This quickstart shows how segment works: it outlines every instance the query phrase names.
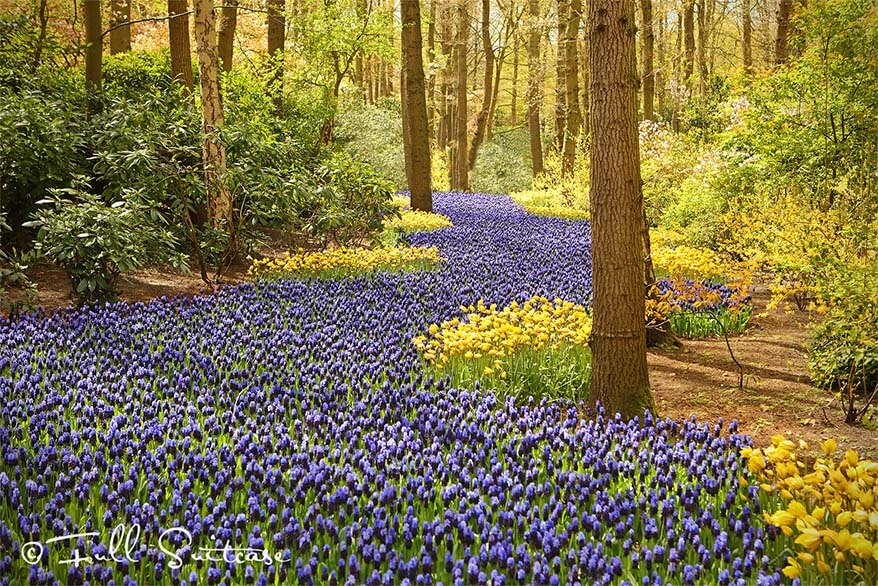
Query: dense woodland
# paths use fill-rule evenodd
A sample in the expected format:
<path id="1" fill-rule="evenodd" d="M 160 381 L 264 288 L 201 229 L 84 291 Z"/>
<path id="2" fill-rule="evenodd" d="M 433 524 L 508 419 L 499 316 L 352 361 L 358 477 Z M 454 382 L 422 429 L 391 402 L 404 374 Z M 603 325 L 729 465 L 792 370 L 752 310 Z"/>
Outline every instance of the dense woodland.
<path id="1" fill-rule="evenodd" d="M 59 314 L 95 321 L 86 343 L 100 349 L 103 331 L 119 319 L 140 334 L 119 298 L 121 282 L 144 268 L 200 278 L 206 297 L 174 301 L 234 315 L 222 326 L 236 332 L 243 314 L 253 320 L 234 350 L 270 359 L 258 338 L 291 331 L 290 315 L 340 320 L 327 326 L 296 322 L 306 335 L 273 341 L 291 356 L 320 337 L 348 363 L 309 350 L 313 368 L 283 362 L 316 388 L 340 372 L 321 401 L 338 407 L 348 424 L 381 431 L 394 407 L 409 399 L 426 412 L 421 385 L 450 393 L 448 413 L 488 413 L 501 438 L 516 436 L 486 388 L 502 400 L 583 401 L 607 419 L 555 403 L 522 414 L 529 424 L 547 417 L 612 437 L 631 432 L 622 421 L 655 412 L 646 346 L 672 351 L 688 339 L 723 339 L 743 394 L 748 383 L 732 342 L 760 316 L 787 315 L 804 324 L 808 382 L 819 394 L 826 423 L 875 432 L 878 390 L 878 3 L 871 0 L 9 0 L 0 0 L 0 306 L 0 336 L 42 374 L 51 335 L 18 336 L 16 328 L 55 328 Z M 774 436 L 771 447 L 753 448 L 736 433 L 709 458 L 736 458 L 733 472 L 709 483 L 735 482 L 722 514 L 746 492 L 746 514 L 728 521 L 737 565 L 721 571 L 679 539 L 685 567 L 642 574 L 643 582 L 726 583 L 745 578 L 770 584 L 810 576 L 813 583 L 874 583 L 878 550 L 875 466 L 849 451 L 837 465 L 870 480 L 846 496 L 828 442 L 807 477 L 790 437 Z M 640 545 L 620 545 L 598 570 L 558 547 L 535 529 L 525 537 L 560 556 L 535 563 L 513 555 L 481 559 L 449 542 L 445 571 L 415 557 L 413 568 L 485 584 L 492 569 L 519 581 L 640 580 Z M 223 393 L 240 391 L 236 376 L 274 387 L 250 402 L 275 397 L 267 420 L 280 415 L 281 374 L 222 358 L 239 370 L 204 375 L 205 386 L 224 381 L 220 412 L 238 404 Z M 305 584 L 331 563 L 351 573 L 343 554 L 304 547 L 295 579 Z M 64 271 L 71 313 L 37 309 L 50 271 Z M 355 576 L 423 577 L 383 558 L 376 548 Z M 179 368 L 189 374 L 202 333 L 180 322 Z M 0 353 L 0 397 L 32 380 Z M 569 454 L 559 429 L 546 453 L 563 454 L 547 471 L 556 482 L 532 502 L 556 489 Z M 0 438 L 28 435 L 12 411 L 0 420 Z M 357 392 L 388 409 L 362 421 Z M 487 542 L 491 521 L 480 521 L 481 538 L 455 533 L 467 546 Z M 766 530 L 750 524 L 750 506 L 767 507 Z M 0 543 L 15 533 L 13 516 L 0 515 Z M 158 332 L 171 327 L 147 305 L 145 321 Z M 678 433 L 646 416 L 646 435 Z M 377 332 L 388 315 L 387 332 L 351 339 L 329 331 Z M 695 446 L 704 440 L 693 422 L 679 437 Z M 365 493 L 385 494 L 383 482 L 369 476 Z M 0 559 L 0 579 L 23 575 Z M 601 523 L 585 514 L 583 522 L 598 539 Z M 231 576 L 208 573 L 209 583 L 235 583 Z M 682 476 L 705 473 L 695 459 Z M 618 444 L 636 451 L 639 441 L 627 437 Z M 759 501 L 746 482 L 771 494 Z M 738 487 L 738 460 L 749 479 Z M 363 448 L 347 436 L 342 450 Z M 234 421 L 235 433 L 255 424 Z M 255 483 L 249 495 L 268 494 Z"/>

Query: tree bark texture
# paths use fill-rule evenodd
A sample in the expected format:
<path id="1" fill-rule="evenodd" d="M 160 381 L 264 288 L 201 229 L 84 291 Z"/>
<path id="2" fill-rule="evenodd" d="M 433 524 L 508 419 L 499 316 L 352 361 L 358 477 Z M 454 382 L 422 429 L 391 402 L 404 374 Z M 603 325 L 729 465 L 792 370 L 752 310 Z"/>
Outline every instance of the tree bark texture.
<path id="1" fill-rule="evenodd" d="M 775 42 L 775 65 L 781 65 L 787 62 L 788 56 L 788 41 L 791 25 L 791 21 L 793 9 L 793 0 L 780 0 L 777 13 L 777 30 Z"/>
<path id="2" fill-rule="evenodd" d="M 655 41 L 652 0 L 641 0 L 642 42 L 641 48 L 642 52 L 642 107 L 644 120 L 654 120 L 655 75 L 654 64 L 654 49 Z"/>
<path id="3" fill-rule="evenodd" d="M 100 95 L 102 88 L 102 61 L 103 57 L 101 4 L 100 0 L 82 0 L 82 10 L 85 32 L 85 38 L 87 45 L 85 59 L 85 83 L 88 96 L 87 111 L 89 115 L 100 111 L 101 102 Z"/>
<path id="4" fill-rule="evenodd" d="M 529 33 L 528 46 L 528 81 L 527 96 L 528 122 L 532 168 L 532 174 L 534 178 L 543 173 L 543 161 L 540 116 L 541 89 L 542 79 L 542 63 L 540 58 L 541 26 L 541 14 L 538 0 L 528 0 L 529 17 L 528 22 Z"/>
<path id="5" fill-rule="evenodd" d="M 194 27 L 198 59 L 202 109 L 202 152 L 206 192 L 208 197 L 208 217 L 212 227 L 231 232 L 233 217 L 231 194 L 227 186 L 225 148 L 219 136 L 224 120 L 218 81 L 219 63 L 217 47 L 214 8 L 213 0 L 194 0 L 195 14 Z"/>
<path id="6" fill-rule="evenodd" d="M 709 34 L 709 20 L 707 15 L 706 0 L 698 0 L 696 4 L 697 10 L 697 20 L 698 26 L 697 47 L 696 51 L 698 68 L 698 89 L 699 93 L 702 97 L 706 95 L 708 82 L 707 51 L 707 38 Z"/>
<path id="7" fill-rule="evenodd" d="M 284 76 L 285 22 L 285 0 L 268 0 L 268 15 L 267 50 L 269 57 L 271 71 L 270 76 L 270 84 L 274 106 L 278 114 L 282 113 L 283 106 Z"/>
<path id="8" fill-rule="evenodd" d="M 510 122 L 512 126 L 517 125 L 518 121 L 518 81 L 519 59 L 519 37 L 517 31 L 513 38 L 513 54 L 511 90 L 511 103 Z"/>
<path id="9" fill-rule="evenodd" d="M 564 136 L 562 167 L 562 175 L 571 176 L 574 172 L 577 143 L 581 128 L 581 113 L 579 107 L 579 85 L 578 72 L 579 68 L 578 55 L 578 41 L 582 7 L 582 0 L 569 0 L 569 12 L 564 40 L 565 61 L 566 117 L 566 126 Z"/>
<path id="10" fill-rule="evenodd" d="M 752 47 L 752 27 L 751 0 L 742 0 L 742 40 L 743 62 L 744 73 L 748 75 L 752 74 L 753 70 Z"/>
<path id="11" fill-rule="evenodd" d="M 566 63 L 566 53 L 563 46 L 567 35 L 567 21 L 569 17 L 570 0 L 557 0 L 557 40 L 555 102 L 555 147 L 559 153 L 563 151 L 567 122 Z"/>
<path id="12" fill-rule="evenodd" d="M 478 151 L 484 139 L 491 107 L 491 100 L 493 96 L 494 70 L 495 58 L 490 35 L 490 8 L 491 0 L 482 0 L 481 31 L 482 44 L 485 60 L 484 70 L 483 97 L 481 106 L 476 121 L 476 127 L 468 154 L 468 168 L 471 172 L 475 166 Z"/>
<path id="13" fill-rule="evenodd" d="M 456 9 L 457 13 L 457 26 L 454 53 L 456 82 L 455 87 L 456 98 L 455 111 L 456 116 L 455 125 L 453 168 L 451 188 L 456 191 L 469 191 L 468 146 L 467 73 L 467 53 L 469 29 L 469 18 L 466 0 L 458 0 Z"/>
<path id="14" fill-rule="evenodd" d="M 110 31 L 110 53 L 113 55 L 125 52 L 130 51 L 131 47 L 131 36 L 130 25 L 121 26 Z M 119 24 L 131 21 L 131 0 L 111 0 L 110 6 L 111 12 L 111 26 L 115 26 Z"/>
<path id="15" fill-rule="evenodd" d="M 409 138 L 408 143 L 410 151 L 409 159 L 408 184 L 411 195 L 411 209 L 432 212 L 430 141 L 427 114 L 425 78 L 423 65 L 420 8 L 418 0 L 401 0 L 403 75 L 404 84 L 400 86 L 405 96 L 406 114 L 403 120 Z"/>
<path id="16" fill-rule="evenodd" d="M 224 72 L 231 71 L 233 64 L 233 56 L 234 40 L 237 22 L 238 0 L 222 0 L 222 7 L 218 24 L 218 48 L 220 63 Z"/>
<path id="17" fill-rule="evenodd" d="M 683 75 L 683 83 L 691 89 L 691 80 L 693 73 L 695 53 L 694 9 L 694 4 L 695 0 L 684 0 L 683 19 L 683 40 L 684 44 L 682 73 Z"/>
<path id="18" fill-rule="evenodd" d="M 172 77 L 180 84 L 186 94 L 190 94 L 193 88 L 193 77 L 189 31 L 189 24 L 187 0 L 168 0 L 169 26 L 169 44 L 170 48 Z"/>
<path id="19" fill-rule="evenodd" d="M 590 400 L 602 404 L 609 414 L 621 413 L 624 418 L 642 416 L 646 410 L 654 411 L 654 402 L 650 391 L 646 359 L 645 299 L 642 228 L 643 210 L 639 159 L 634 0 L 590 0 L 588 4 L 591 113 L 591 180 L 590 207 L 592 226 L 593 297 L 593 329 L 591 339 L 593 366 Z"/>

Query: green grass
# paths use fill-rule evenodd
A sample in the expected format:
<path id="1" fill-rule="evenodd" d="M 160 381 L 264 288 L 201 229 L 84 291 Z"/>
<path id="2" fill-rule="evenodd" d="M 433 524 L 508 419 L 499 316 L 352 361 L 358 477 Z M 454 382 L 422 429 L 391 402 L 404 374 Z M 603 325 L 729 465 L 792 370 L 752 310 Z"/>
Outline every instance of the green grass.
<path id="1" fill-rule="evenodd" d="M 671 329 L 673 333 L 682 338 L 706 338 L 727 335 L 736 335 L 744 332 L 752 316 L 752 307 L 748 306 L 734 311 L 723 309 L 718 312 L 714 311 L 688 311 L 680 313 L 673 313 L 669 319 Z"/>

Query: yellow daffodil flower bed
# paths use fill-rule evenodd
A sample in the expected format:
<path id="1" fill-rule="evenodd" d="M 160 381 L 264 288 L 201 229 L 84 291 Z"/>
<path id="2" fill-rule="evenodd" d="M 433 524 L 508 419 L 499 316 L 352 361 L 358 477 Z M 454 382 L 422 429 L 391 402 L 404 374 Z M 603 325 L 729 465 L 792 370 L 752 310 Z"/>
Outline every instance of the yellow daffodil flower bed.
<path id="1" fill-rule="evenodd" d="M 559 299 L 550 300 L 544 297 L 534 296 L 523 303 L 513 302 L 501 310 L 494 304 L 487 306 L 481 300 L 474 305 L 461 307 L 464 317 L 430 325 L 428 335 L 416 337 L 413 341 L 426 363 L 440 374 L 450 374 L 453 385 L 496 389 L 501 395 L 517 397 L 534 396 L 552 398 L 562 397 L 577 400 L 585 398 L 591 373 L 591 360 L 587 345 L 591 329 L 591 317 L 583 306 Z"/>
<path id="2" fill-rule="evenodd" d="M 399 230 L 407 234 L 415 232 L 431 231 L 453 226 L 451 220 L 446 216 L 441 214 L 414 210 L 409 210 L 403 209 L 400 214 L 400 218 L 393 218 L 385 223 L 385 229 Z"/>
<path id="3" fill-rule="evenodd" d="M 315 252 L 300 252 L 280 258 L 255 260 L 248 270 L 248 276 L 259 278 L 267 278 L 287 276 L 302 276 L 335 278 L 359 274 L 365 274 L 381 271 L 395 271 L 426 270 L 444 261 L 436 247 L 395 247 L 370 249 L 364 248 L 344 247 L 339 249 Z"/>
<path id="4" fill-rule="evenodd" d="M 554 217 L 571 220 L 584 220 L 589 218 L 589 211 L 565 204 L 561 197 L 538 191 L 532 191 L 518 193 L 513 196 L 513 200 L 518 203 L 530 214 L 549 217 Z"/>
<path id="5" fill-rule="evenodd" d="M 766 521 L 779 528 L 790 540 L 791 553 L 783 572 L 789 579 L 799 578 L 805 583 L 842 584 L 874 584 L 878 571 L 878 462 L 860 459 L 856 451 L 850 449 L 837 459 L 833 456 L 838 444 L 830 438 L 821 445 L 824 457 L 817 458 L 809 468 L 796 453 L 798 447 L 791 441 L 779 435 L 772 438 L 771 446 L 764 448 L 745 448 L 742 452 L 749 470 L 760 485 L 766 510 L 764 514 Z M 807 449 L 805 442 L 799 442 L 799 450 Z"/>

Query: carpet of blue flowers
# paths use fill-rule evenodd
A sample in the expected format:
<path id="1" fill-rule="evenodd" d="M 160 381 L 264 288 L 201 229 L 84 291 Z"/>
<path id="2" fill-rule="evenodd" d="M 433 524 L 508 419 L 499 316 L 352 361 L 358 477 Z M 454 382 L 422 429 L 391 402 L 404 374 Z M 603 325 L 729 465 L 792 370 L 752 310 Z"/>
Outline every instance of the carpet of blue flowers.
<path id="1" fill-rule="evenodd" d="M 438 194 L 436 210 L 450 217 L 454 227 L 409 236 L 412 244 L 438 246 L 446 262 L 437 270 L 331 280 L 284 280 L 230 287 L 212 296 L 175 298 L 30 315 L 0 326 L 0 583 L 139 584 L 548 583 L 780 583 L 784 557 L 761 517 L 755 487 L 747 487 L 739 449 L 750 442 L 735 429 L 650 419 L 626 423 L 611 417 L 588 418 L 570 402 L 500 402 L 490 393 L 454 388 L 427 375 L 411 340 L 431 324 L 460 315 L 460 306 L 482 300 L 500 305 L 538 295 L 589 304 L 591 279 L 588 225 L 582 222 L 531 216 L 503 196 Z M 120 543 L 113 531 L 119 526 L 140 528 Z"/>

